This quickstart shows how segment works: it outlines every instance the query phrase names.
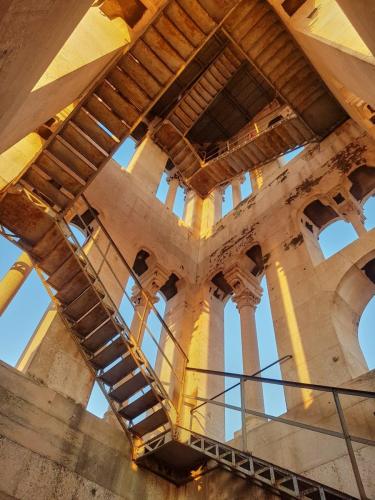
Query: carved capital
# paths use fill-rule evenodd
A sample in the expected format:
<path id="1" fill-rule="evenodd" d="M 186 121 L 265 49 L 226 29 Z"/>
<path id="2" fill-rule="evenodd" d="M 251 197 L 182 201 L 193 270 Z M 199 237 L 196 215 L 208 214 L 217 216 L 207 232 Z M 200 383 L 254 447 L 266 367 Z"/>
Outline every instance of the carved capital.
<path id="1" fill-rule="evenodd" d="M 233 296 L 233 300 L 235 303 L 239 312 L 244 307 L 251 307 L 255 309 L 256 307 L 260 302 L 260 297 L 259 295 L 255 295 L 251 290 L 245 289 L 242 292 Z"/>
<path id="2" fill-rule="evenodd" d="M 227 281 L 232 288 L 233 292 L 233 301 L 236 303 L 239 310 L 246 305 L 254 307 L 260 302 L 261 296 L 263 291 L 256 277 L 251 274 L 249 270 L 243 266 L 241 262 L 237 262 L 229 268 L 224 274 Z"/>

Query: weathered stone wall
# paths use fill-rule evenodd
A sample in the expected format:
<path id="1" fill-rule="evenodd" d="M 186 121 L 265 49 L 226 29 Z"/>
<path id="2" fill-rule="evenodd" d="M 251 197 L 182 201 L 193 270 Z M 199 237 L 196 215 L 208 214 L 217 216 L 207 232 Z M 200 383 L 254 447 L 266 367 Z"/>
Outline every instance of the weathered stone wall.
<path id="1" fill-rule="evenodd" d="M 14 499 L 21 500 L 87 500 L 91 499 L 112 500 L 168 500 L 231 499 L 244 500 L 250 498 L 258 500 L 273 500 L 276 496 L 225 471 L 216 470 L 179 488 L 150 472 L 138 468 L 131 460 L 129 443 L 124 433 L 116 427 L 105 422 L 86 411 L 79 405 L 3 363 L 0 363 L 0 498 L 6 500 Z"/>

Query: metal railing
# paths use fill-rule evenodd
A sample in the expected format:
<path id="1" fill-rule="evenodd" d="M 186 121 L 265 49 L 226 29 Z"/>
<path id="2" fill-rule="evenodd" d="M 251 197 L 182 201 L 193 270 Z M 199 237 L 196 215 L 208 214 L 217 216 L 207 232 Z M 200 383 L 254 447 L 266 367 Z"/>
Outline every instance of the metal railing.
<path id="1" fill-rule="evenodd" d="M 210 404 L 236 411 L 241 412 L 242 422 L 241 434 L 243 451 L 247 451 L 247 438 L 252 435 L 253 429 L 247 429 L 246 422 L 246 417 L 251 416 L 268 421 L 273 421 L 340 439 L 344 441 L 360 498 L 364 500 L 368 499 L 365 490 L 352 443 L 375 446 L 375 439 L 353 435 L 349 431 L 349 427 L 340 398 L 340 396 L 349 396 L 375 400 L 375 392 L 346 388 L 296 382 L 242 374 L 189 367 L 185 370 L 208 375 L 238 379 L 240 381 L 230 388 L 210 398 L 201 397 L 196 395 L 183 395 L 188 399 L 203 402 L 190 409 L 191 416 L 204 404 Z M 335 430 L 310 423 L 293 420 L 287 416 L 276 416 L 257 410 L 246 408 L 244 399 L 245 389 L 244 384 L 248 381 L 264 384 L 270 384 L 278 386 L 294 388 L 305 391 L 317 391 L 331 394 L 334 402 L 334 409 L 340 425 L 340 431 Z M 237 386 L 241 388 L 241 399 L 240 406 L 229 404 L 215 399 Z M 268 431 L 263 427 L 263 435 Z M 190 425 L 193 427 L 193 418 Z"/>
<path id="2" fill-rule="evenodd" d="M 186 354 L 177 340 L 154 305 L 154 299 L 142 286 L 141 282 L 120 251 L 98 215 L 85 196 L 81 196 L 82 200 L 91 216 L 88 224 L 79 213 L 75 214 L 81 225 L 87 235 L 90 235 L 85 244 L 85 255 L 102 281 L 102 286 L 106 291 L 106 295 L 111 297 L 112 307 L 116 310 L 118 315 L 121 319 L 121 323 L 125 324 L 135 341 L 141 349 L 143 342 L 156 348 L 156 359 L 154 364 L 149 362 L 155 372 L 157 362 L 164 364 L 167 374 L 163 377 L 167 380 L 160 380 L 164 387 L 166 394 L 170 399 L 171 395 L 166 384 L 171 388 L 174 384 L 183 385 L 185 369 L 188 359 Z M 130 308 L 133 314 L 132 322 L 137 318 L 137 332 L 132 331 L 119 311 L 120 305 L 124 300 Z M 125 288 L 125 284 L 130 277 L 134 280 L 138 295 L 142 300 L 142 307 L 137 306 Z M 152 311 L 161 329 L 159 339 L 147 322 L 147 316 Z M 167 337 L 173 343 L 174 348 L 170 356 L 167 355 L 162 344 Z M 182 403 L 181 397 L 175 404 L 178 409 Z M 113 293 L 107 293 L 110 288 Z M 74 236 L 76 246 L 78 242 Z M 157 372 L 155 376 L 161 376 Z"/>
<path id="3" fill-rule="evenodd" d="M 203 159 L 205 165 L 221 159 L 234 152 L 242 148 L 262 135 L 267 133 L 277 127 L 291 120 L 296 118 L 296 114 L 291 114 L 285 117 L 281 117 L 278 121 L 271 125 L 265 125 L 254 123 L 247 126 L 245 130 L 242 131 L 227 141 L 223 144 L 219 145 L 214 149 L 205 153 Z M 276 114 L 275 110 L 273 112 L 265 116 L 261 119 L 261 122 L 267 121 L 271 121 L 273 116 L 274 118 Z M 295 146 L 299 147 L 300 145 Z"/>

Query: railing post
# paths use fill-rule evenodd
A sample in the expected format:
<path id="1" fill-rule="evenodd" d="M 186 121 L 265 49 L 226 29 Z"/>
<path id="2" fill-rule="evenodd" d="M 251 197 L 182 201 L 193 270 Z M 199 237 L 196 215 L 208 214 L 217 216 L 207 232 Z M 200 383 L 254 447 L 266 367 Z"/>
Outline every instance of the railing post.
<path id="1" fill-rule="evenodd" d="M 347 448 L 353 471 L 360 496 L 361 500 L 368 500 L 365 491 L 356 459 L 349 432 L 344 414 L 339 397 L 339 395 L 336 390 L 332 390 L 336 407 L 340 422 Z"/>
<path id="2" fill-rule="evenodd" d="M 242 441 L 243 451 L 247 453 L 247 433 L 246 422 L 245 401 L 245 389 L 244 387 L 245 381 L 242 377 L 240 380 L 240 385 L 241 407 L 241 411 L 242 433 Z"/>

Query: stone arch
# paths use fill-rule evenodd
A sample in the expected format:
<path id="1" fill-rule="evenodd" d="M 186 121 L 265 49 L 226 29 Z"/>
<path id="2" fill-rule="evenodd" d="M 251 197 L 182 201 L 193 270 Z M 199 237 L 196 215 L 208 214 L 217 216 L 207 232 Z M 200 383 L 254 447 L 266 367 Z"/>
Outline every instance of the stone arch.
<path id="1" fill-rule="evenodd" d="M 355 199 L 359 202 L 363 204 L 368 198 L 374 194 L 375 190 L 375 168 L 364 164 L 352 170 L 348 177 L 351 183 L 350 192 Z"/>
<path id="2" fill-rule="evenodd" d="M 361 258 L 347 270 L 340 280 L 336 288 L 333 300 L 332 317 L 333 324 L 341 344 L 344 355 L 354 377 L 368 371 L 368 367 L 359 342 L 358 335 L 358 326 L 360 318 L 364 310 L 368 303 L 375 294 L 375 250 L 373 250 Z"/>

